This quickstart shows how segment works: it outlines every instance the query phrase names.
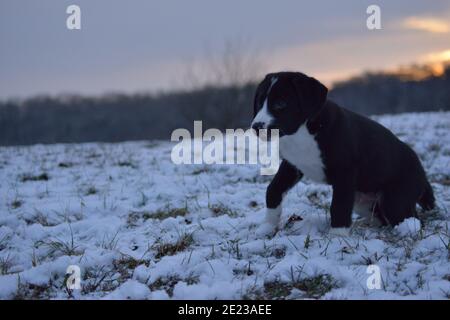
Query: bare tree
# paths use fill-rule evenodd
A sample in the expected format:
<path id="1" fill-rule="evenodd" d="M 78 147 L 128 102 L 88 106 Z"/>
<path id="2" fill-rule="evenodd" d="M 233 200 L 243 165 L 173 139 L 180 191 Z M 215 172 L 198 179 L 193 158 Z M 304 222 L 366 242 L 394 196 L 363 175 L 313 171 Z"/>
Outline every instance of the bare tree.
<path id="1" fill-rule="evenodd" d="M 182 86 L 188 90 L 205 90 L 201 100 L 197 101 L 192 101 L 184 108 L 183 113 L 187 118 L 191 119 L 193 113 L 201 117 L 197 120 L 202 120 L 212 126 L 222 129 L 235 127 L 241 124 L 242 118 L 248 118 L 249 112 L 252 108 L 248 98 L 250 88 L 264 72 L 264 67 L 261 59 L 256 50 L 251 46 L 249 41 L 245 41 L 242 39 L 235 39 L 225 41 L 222 49 L 217 54 L 211 50 L 205 50 L 205 57 L 198 61 L 192 61 L 186 64 L 186 70 L 183 77 L 181 78 Z M 200 103 L 197 105 L 192 105 L 195 103 Z M 223 90 L 216 90 L 219 88 Z"/>

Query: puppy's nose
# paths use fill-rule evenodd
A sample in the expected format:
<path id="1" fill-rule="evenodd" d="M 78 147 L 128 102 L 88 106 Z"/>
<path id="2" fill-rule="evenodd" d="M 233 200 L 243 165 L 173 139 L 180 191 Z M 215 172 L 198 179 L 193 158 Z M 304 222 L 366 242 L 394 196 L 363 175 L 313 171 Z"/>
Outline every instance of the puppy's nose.
<path id="1" fill-rule="evenodd" d="M 256 130 L 257 131 L 264 128 L 264 123 L 262 122 L 257 122 L 253 124 L 252 125 L 252 129 Z"/>

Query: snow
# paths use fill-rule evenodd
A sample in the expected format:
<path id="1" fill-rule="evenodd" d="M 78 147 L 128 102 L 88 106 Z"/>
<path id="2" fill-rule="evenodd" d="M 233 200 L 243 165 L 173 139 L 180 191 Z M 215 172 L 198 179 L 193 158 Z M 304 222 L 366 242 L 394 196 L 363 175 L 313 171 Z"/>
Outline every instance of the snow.
<path id="1" fill-rule="evenodd" d="M 135 280 L 128 280 L 111 293 L 105 296 L 105 299 L 110 300 L 118 300 L 131 299 L 140 300 L 147 299 L 151 297 L 151 292 L 148 286 L 147 286 L 142 283 Z"/>
<path id="2" fill-rule="evenodd" d="M 400 236 L 413 236 L 417 235 L 421 228 L 421 223 L 419 222 L 421 221 L 416 218 L 410 218 L 406 219 L 394 228 L 399 232 Z"/>
<path id="3" fill-rule="evenodd" d="M 438 209 L 426 214 L 419 209 L 419 219 L 408 219 L 395 228 L 378 228 L 367 226 L 354 216 L 354 225 L 346 238 L 329 234 L 330 187 L 303 180 L 286 196 L 280 230 L 271 240 L 260 236 L 255 232 L 264 221 L 265 190 L 271 177 L 261 175 L 258 165 L 174 165 L 170 158 L 172 144 L 164 141 L 148 141 L 111 144 L 97 143 L 42 145 L 0 148 L 0 298 L 101 299 L 240 299 L 244 298 L 287 299 L 317 298 L 326 299 L 448 299 L 450 295 L 450 212 L 450 113 L 438 112 L 375 117 L 415 149 L 423 163 L 435 192 Z M 81 290 L 65 289 L 65 273 L 69 265 L 78 265 L 81 271 Z M 367 267 L 374 264 L 381 268 L 381 289 L 367 289 Z"/>

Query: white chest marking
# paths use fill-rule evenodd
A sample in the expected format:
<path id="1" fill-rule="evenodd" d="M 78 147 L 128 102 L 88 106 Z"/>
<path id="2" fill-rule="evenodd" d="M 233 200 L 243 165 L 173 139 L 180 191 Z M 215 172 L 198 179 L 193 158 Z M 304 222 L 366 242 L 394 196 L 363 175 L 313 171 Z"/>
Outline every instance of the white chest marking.
<path id="1" fill-rule="evenodd" d="M 280 138 L 280 151 L 281 157 L 296 167 L 308 178 L 316 182 L 326 182 L 326 176 L 325 178 L 324 168 L 319 147 L 313 135 L 309 133 L 305 125 L 302 125 L 295 134 L 284 136 Z"/>

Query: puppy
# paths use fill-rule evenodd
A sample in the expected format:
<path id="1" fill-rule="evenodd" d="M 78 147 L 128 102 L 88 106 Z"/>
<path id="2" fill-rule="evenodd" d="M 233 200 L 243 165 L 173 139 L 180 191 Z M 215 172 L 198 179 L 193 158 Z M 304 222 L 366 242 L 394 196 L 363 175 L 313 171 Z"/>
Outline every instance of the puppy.
<path id="1" fill-rule="evenodd" d="M 280 153 L 282 160 L 278 171 L 269 185 L 266 194 L 266 220 L 259 231 L 266 235 L 272 235 L 276 232 L 282 210 L 282 200 L 286 193 L 304 176 L 314 181 L 331 185 L 333 192 L 330 211 L 331 217 L 331 232 L 335 234 L 346 235 L 352 223 L 351 217 L 353 210 L 360 215 L 377 220 L 380 225 L 395 225 L 407 218 L 416 216 L 416 202 L 425 210 L 433 209 L 435 205 L 433 192 L 420 161 L 414 151 L 383 126 L 370 119 L 347 110 L 327 99 L 327 88 L 316 79 L 297 72 L 281 72 L 267 75 L 257 88 L 254 101 L 254 118 L 251 126 L 258 133 L 260 129 L 278 129 Z"/>

